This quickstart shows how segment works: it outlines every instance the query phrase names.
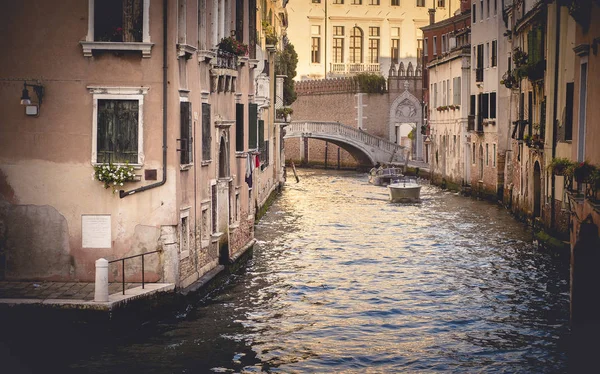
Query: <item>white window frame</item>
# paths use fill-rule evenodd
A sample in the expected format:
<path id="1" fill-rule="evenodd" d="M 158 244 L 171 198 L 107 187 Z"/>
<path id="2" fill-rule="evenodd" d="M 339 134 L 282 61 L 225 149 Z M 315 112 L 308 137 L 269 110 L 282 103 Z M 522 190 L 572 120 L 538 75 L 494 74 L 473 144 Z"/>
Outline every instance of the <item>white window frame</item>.
<path id="1" fill-rule="evenodd" d="M 187 207 L 180 210 L 180 216 L 179 239 L 179 251 L 180 259 L 183 259 L 189 257 L 190 249 L 190 242 L 192 241 L 192 237 L 190 229 L 190 221 L 189 219 L 190 207 Z M 183 218 L 186 218 L 186 227 L 187 225 L 186 231 L 188 236 L 185 248 L 184 249 L 183 242 L 184 244 L 183 237 L 184 231 L 183 222 Z"/>
<path id="2" fill-rule="evenodd" d="M 92 144 L 91 159 L 92 165 L 102 165 L 97 162 L 97 142 L 98 120 L 98 100 L 138 100 L 138 159 L 137 163 L 129 165 L 136 167 L 141 167 L 144 163 L 145 156 L 143 150 L 144 108 L 144 98 L 150 88 L 146 87 L 111 87 L 89 86 L 87 88 L 93 96 L 92 140 Z"/>
<path id="3" fill-rule="evenodd" d="M 150 38 L 150 29 L 149 14 L 150 0 L 143 0 L 143 13 L 142 42 L 102 42 L 94 40 L 94 4 L 96 0 L 88 0 L 88 30 L 85 41 L 79 41 L 83 49 L 83 53 L 85 57 L 93 57 L 92 51 L 97 50 L 118 50 L 141 51 L 143 57 L 147 58 L 151 57 L 151 51 L 153 44 Z"/>

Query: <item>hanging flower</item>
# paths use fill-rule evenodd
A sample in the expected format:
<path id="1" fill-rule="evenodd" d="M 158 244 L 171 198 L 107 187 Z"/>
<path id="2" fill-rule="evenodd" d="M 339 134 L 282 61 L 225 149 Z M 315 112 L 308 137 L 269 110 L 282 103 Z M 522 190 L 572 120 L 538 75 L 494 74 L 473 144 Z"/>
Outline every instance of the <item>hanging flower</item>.
<path id="1" fill-rule="evenodd" d="M 111 163 L 107 164 L 103 164 L 94 166 L 94 170 L 93 179 L 97 180 L 103 183 L 105 190 L 112 186 L 113 193 L 118 192 L 118 187 L 123 186 L 125 182 L 132 181 L 134 180 L 134 168 L 127 163 L 124 165 L 117 165 Z"/>

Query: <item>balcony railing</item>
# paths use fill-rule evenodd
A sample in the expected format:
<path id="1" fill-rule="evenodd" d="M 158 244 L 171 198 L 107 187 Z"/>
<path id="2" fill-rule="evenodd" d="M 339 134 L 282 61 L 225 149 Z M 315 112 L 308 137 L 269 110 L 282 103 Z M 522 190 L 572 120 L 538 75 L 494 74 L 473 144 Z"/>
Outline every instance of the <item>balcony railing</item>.
<path id="1" fill-rule="evenodd" d="M 483 82 L 484 73 L 483 68 L 476 68 L 476 82 Z"/>
<path id="2" fill-rule="evenodd" d="M 354 74 L 367 72 L 374 73 L 380 73 L 380 63 L 330 63 L 330 73 L 338 75 L 350 75 Z"/>
<path id="3" fill-rule="evenodd" d="M 217 50 L 217 58 L 215 66 L 216 68 L 220 68 L 236 70 L 237 68 L 237 57 L 235 54 L 221 50 Z"/>

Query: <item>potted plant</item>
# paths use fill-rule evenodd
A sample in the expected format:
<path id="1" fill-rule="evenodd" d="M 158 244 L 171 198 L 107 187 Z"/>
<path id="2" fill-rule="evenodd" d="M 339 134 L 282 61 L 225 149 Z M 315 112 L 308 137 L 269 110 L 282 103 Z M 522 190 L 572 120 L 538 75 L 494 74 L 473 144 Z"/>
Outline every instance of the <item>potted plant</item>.
<path id="1" fill-rule="evenodd" d="M 594 166 L 585 161 L 576 164 L 573 170 L 573 175 L 575 179 L 578 183 L 587 183 L 589 180 L 592 174 L 596 169 Z"/>
<path id="2" fill-rule="evenodd" d="M 102 164 L 94 166 L 93 179 L 102 182 L 105 189 L 112 188 L 114 194 L 124 185 L 125 182 L 133 181 L 135 176 L 134 172 L 134 168 L 127 163 L 124 165 L 116 165 L 112 163 Z"/>
<path id="3" fill-rule="evenodd" d="M 286 122 L 289 122 L 291 114 L 293 114 L 293 109 L 289 107 L 284 107 L 276 110 L 276 116 L 277 118 L 286 120 Z"/>
<path id="4" fill-rule="evenodd" d="M 234 54 L 238 56 L 244 56 L 248 54 L 248 46 L 242 42 L 238 41 L 235 37 L 231 37 L 222 38 L 218 45 L 218 47 L 220 50 Z"/>
<path id="5" fill-rule="evenodd" d="M 548 169 L 555 175 L 563 176 L 567 176 L 574 166 L 574 163 L 570 160 L 566 158 L 554 158 L 548 166 Z"/>
<path id="6" fill-rule="evenodd" d="M 278 41 L 278 37 L 273 26 L 267 21 L 263 21 L 262 24 L 262 28 L 264 32 L 265 36 L 265 41 L 266 45 L 276 45 Z"/>

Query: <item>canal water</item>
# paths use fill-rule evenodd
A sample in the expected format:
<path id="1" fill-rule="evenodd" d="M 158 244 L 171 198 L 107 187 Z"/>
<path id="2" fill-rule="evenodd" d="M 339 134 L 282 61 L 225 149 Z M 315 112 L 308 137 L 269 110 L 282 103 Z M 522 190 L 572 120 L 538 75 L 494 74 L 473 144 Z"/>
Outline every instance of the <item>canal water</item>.
<path id="1" fill-rule="evenodd" d="M 424 185 L 421 203 L 393 204 L 388 201 L 387 188 L 369 185 L 366 174 L 345 171 L 299 170 L 300 183 L 290 179 L 282 193 L 256 227 L 257 242 L 252 259 L 217 292 L 167 319 L 149 324 L 131 334 L 98 343 L 91 349 L 85 349 L 92 337 L 66 347 L 48 347 L 47 360 L 67 371 L 173 373 L 218 372 L 353 373 L 448 372 L 553 373 L 567 371 L 569 287 L 569 262 L 537 249 L 530 232 L 501 207 Z"/>

